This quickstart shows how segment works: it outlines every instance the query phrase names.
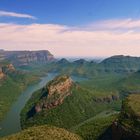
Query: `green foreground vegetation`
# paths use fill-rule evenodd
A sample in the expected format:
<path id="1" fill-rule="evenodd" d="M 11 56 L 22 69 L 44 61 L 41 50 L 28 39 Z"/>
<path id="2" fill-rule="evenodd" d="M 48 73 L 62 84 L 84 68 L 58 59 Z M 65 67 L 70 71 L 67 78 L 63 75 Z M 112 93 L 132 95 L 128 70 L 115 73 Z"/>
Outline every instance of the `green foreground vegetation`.
<path id="1" fill-rule="evenodd" d="M 33 127 L 29 128 L 21 132 L 5 138 L 0 139 L 3 140 L 81 140 L 83 139 L 79 136 L 73 133 L 67 131 L 63 129 L 51 126 L 47 126 L 43 125 L 45 126 Z"/>

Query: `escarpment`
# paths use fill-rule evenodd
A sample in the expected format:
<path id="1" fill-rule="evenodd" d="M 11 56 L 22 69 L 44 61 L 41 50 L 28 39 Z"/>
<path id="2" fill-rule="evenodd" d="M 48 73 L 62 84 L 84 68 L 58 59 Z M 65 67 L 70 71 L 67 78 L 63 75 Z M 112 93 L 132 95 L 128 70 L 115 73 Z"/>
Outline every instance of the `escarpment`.
<path id="1" fill-rule="evenodd" d="M 39 101 L 36 103 L 32 109 L 33 111 L 34 109 L 34 113 L 37 113 L 42 111 L 43 110 L 47 111 L 48 110 L 53 108 L 59 105 L 61 105 L 66 97 L 71 95 L 71 88 L 73 84 L 73 83 L 72 79 L 68 76 L 59 76 L 57 77 L 53 80 L 49 82 L 46 86 L 46 87 L 43 88 L 41 92 L 42 96 L 41 96 Z"/>
<path id="2" fill-rule="evenodd" d="M 17 66 L 22 66 L 27 65 L 31 63 L 46 63 L 54 60 L 54 57 L 53 56 L 49 51 L 45 50 L 42 50 L 38 51 L 0 51 L 0 60 L 7 60 L 11 62 L 13 64 Z"/>
<path id="3" fill-rule="evenodd" d="M 140 95 L 138 94 L 134 94 L 130 95 L 125 101 L 124 100 L 122 106 L 122 110 L 118 119 L 118 120 L 115 121 L 112 126 L 112 132 L 113 140 L 139 140 L 140 138 Z"/>

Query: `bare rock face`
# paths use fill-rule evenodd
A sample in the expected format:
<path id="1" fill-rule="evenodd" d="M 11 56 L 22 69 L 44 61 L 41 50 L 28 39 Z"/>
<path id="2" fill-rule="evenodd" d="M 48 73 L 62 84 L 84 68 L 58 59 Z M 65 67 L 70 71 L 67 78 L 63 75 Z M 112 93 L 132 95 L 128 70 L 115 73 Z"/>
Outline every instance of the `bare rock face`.
<path id="1" fill-rule="evenodd" d="M 55 60 L 54 59 L 53 55 L 48 51 L 46 50 L 42 50 L 40 51 L 0 51 L 0 60 L 5 60 L 5 59 L 10 61 L 12 64 L 20 66 L 21 65 L 28 65 L 30 63 L 34 62 L 45 63 L 51 61 Z"/>
<path id="2" fill-rule="evenodd" d="M 72 79 L 68 76 L 59 76 L 57 77 L 53 80 L 47 84 L 47 85 L 43 90 L 43 92 L 45 96 L 43 96 L 40 100 L 35 106 L 35 112 L 37 113 L 43 110 L 48 110 L 62 104 L 64 100 L 66 97 L 71 95 L 71 89 L 73 85 L 73 83 Z"/>
<path id="3" fill-rule="evenodd" d="M 9 75 L 8 74 L 16 72 L 16 70 L 14 66 L 12 65 L 14 64 L 6 64 L 2 66 L 2 71 L 5 75 Z"/>
<path id="4" fill-rule="evenodd" d="M 116 94 L 112 95 L 106 95 L 108 96 L 94 98 L 95 103 L 96 102 L 103 103 L 110 103 L 114 101 L 118 101 L 120 99 L 119 95 L 114 95 Z"/>
<path id="5" fill-rule="evenodd" d="M 0 68 L 0 80 L 4 78 L 5 74 L 3 72 L 1 66 Z"/>

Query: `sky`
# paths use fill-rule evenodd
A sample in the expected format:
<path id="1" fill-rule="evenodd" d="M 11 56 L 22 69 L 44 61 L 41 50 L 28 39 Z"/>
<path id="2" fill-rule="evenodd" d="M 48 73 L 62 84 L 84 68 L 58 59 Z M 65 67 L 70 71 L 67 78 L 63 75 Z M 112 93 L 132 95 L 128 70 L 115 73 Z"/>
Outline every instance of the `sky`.
<path id="1" fill-rule="evenodd" d="M 54 56 L 59 57 L 103 57 L 115 55 L 125 55 L 140 56 L 140 0 L 0 0 L 0 49 L 11 50 L 49 50 Z"/>

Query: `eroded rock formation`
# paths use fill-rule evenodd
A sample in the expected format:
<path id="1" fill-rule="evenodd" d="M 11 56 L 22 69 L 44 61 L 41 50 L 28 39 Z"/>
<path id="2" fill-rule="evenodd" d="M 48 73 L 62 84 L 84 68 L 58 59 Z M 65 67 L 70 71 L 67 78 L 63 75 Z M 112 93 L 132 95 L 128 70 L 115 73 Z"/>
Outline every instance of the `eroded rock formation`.
<path id="1" fill-rule="evenodd" d="M 46 87 L 42 90 L 43 94 L 42 98 L 39 101 L 35 106 L 35 112 L 37 113 L 43 110 L 48 110 L 62 104 L 64 100 L 67 96 L 71 95 L 71 90 L 73 83 L 72 79 L 68 76 L 59 76 L 55 78 L 55 79 L 48 83 Z"/>

